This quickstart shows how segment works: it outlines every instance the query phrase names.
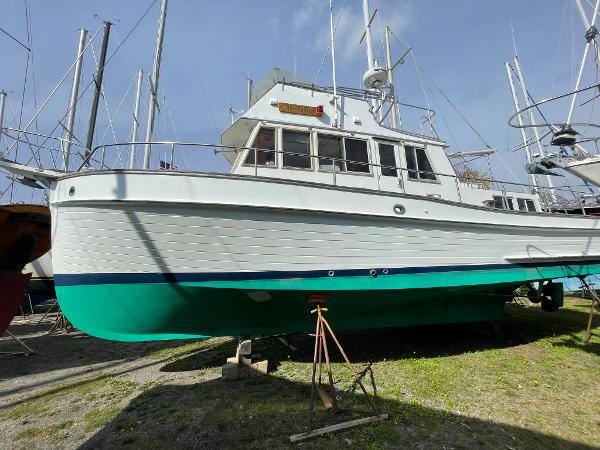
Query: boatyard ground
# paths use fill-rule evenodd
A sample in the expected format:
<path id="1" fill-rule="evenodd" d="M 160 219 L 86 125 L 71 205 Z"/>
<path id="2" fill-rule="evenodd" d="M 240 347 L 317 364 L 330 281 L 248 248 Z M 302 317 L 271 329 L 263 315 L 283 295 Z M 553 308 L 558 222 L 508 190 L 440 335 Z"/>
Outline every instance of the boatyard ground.
<path id="1" fill-rule="evenodd" d="M 30 357 L 4 357 L 0 362 L 0 447 L 5 448 L 171 448 L 281 448 L 298 446 L 289 443 L 288 436 L 306 429 L 313 341 L 309 337 L 293 336 L 291 342 L 299 350 L 294 352 L 274 338 L 259 341 L 254 348 L 270 361 L 270 373 L 266 377 L 227 382 L 220 378 L 220 368 L 226 357 L 234 354 L 236 341 L 230 338 L 152 343 L 118 343 L 95 339 L 79 332 L 47 335 L 53 316 L 38 324 L 41 314 L 15 320 L 10 330 L 38 352 Z M 538 306 L 522 307 L 509 304 L 502 324 L 503 336 L 495 336 L 490 327 L 479 324 L 377 330 L 338 333 L 341 342 L 359 369 L 371 362 L 376 379 L 381 409 L 391 417 L 384 422 L 318 438 L 301 444 L 302 448 L 479 448 L 510 449 L 533 448 L 599 448 L 600 439 L 600 317 L 596 316 L 591 343 L 582 343 L 589 307 L 588 300 L 570 299 L 558 313 L 544 313 Z M 350 386 L 350 377 L 335 353 L 334 377 L 342 391 Z M 341 401 L 359 407 L 364 399 L 347 391 Z M 18 348 L 7 337 L 0 340 L 0 352 Z"/>

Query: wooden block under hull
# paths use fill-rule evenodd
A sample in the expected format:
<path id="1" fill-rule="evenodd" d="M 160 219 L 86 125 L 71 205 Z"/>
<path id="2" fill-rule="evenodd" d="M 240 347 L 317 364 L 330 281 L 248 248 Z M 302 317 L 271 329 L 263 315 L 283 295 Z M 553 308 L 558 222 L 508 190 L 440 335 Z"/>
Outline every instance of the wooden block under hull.
<path id="1" fill-rule="evenodd" d="M 228 362 L 222 368 L 222 378 L 228 380 L 233 380 L 251 378 L 267 375 L 268 361 L 264 360 L 247 365 Z"/>

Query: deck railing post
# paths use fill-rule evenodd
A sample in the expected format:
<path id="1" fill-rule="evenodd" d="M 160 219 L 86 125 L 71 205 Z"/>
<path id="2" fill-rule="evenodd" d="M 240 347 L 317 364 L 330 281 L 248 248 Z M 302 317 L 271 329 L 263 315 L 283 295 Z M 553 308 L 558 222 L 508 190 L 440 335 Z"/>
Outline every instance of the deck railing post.
<path id="1" fill-rule="evenodd" d="M 173 169 L 174 158 L 175 146 L 175 142 L 171 142 L 171 148 L 170 163 L 170 167 L 172 171 Z"/>
<path id="2" fill-rule="evenodd" d="M 458 177 L 456 176 L 454 177 L 459 202 L 462 203 L 462 199 L 460 190 L 459 181 Z"/>
<path id="3" fill-rule="evenodd" d="M 335 157 L 332 161 L 333 165 L 333 184 L 335 187 L 336 183 L 336 160 Z"/>
<path id="4" fill-rule="evenodd" d="M 257 149 L 255 146 L 254 151 L 254 172 L 255 178 L 257 175 Z"/>
<path id="5" fill-rule="evenodd" d="M 504 207 L 504 209 L 508 210 L 509 209 L 508 204 L 508 200 L 507 200 L 505 184 L 503 182 L 502 185 L 502 195 Z"/>
<path id="6" fill-rule="evenodd" d="M 582 215 L 586 216 L 586 213 L 582 197 L 582 194 L 579 193 L 578 196 L 580 206 L 582 213 Z"/>
<path id="7" fill-rule="evenodd" d="M 102 155 L 101 159 L 100 170 L 102 170 L 104 168 L 105 164 L 105 157 L 106 149 L 104 146 L 102 149 Z"/>

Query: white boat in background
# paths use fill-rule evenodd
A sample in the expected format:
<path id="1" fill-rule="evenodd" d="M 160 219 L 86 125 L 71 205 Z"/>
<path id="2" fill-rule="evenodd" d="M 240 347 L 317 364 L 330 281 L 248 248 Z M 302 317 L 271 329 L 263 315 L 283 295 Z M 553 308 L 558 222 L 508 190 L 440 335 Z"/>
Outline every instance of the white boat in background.
<path id="1" fill-rule="evenodd" d="M 547 156 L 541 160 L 542 164 L 548 168 L 560 168 L 588 182 L 597 187 L 600 187 L 600 155 L 573 156 L 569 155 L 551 155 Z"/>
<path id="2" fill-rule="evenodd" d="M 595 136 L 585 136 L 584 134 L 598 130 L 600 125 L 593 121 L 595 110 L 595 103 L 598 98 L 595 94 L 600 86 L 597 81 L 600 70 L 598 55 L 596 49 L 595 67 L 593 72 L 594 84 L 586 87 L 582 87 L 582 82 L 588 56 L 591 48 L 595 47 L 598 30 L 596 26 L 597 17 L 600 10 L 600 0 L 588 4 L 593 7 L 592 15 L 588 18 L 583 4 L 577 0 L 577 9 L 586 30 L 582 35 L 586 42 L 575 86 L 571 92 L 536 102 L 525 88 L 523 77 L 516 56 L 515 61 L 518 72 L 516 76 L 523 87 L 523 95 L 526 105 L 525 109 L 520 109 L 513 89 L 516 112 L 509 120 L 509 125 L 515 128 L 520 128 L 523 138 L 523 145 L 528 153 L 528 161 L 535 160 L 528 166 L 531 176 L 538 174 L 556 175 L 545 170 L 557 168 L 575 176 L 596 187 L 600 187 L 600 155 L 590 153 L 582 144 L 598 143 L 599 138 Z M 570 105 L 566 121 L 561 123 L 548 123 L 548 119 L 542 114 L 540 106 L 566 98 L 570 98 Z M 579 107 L 589 104 L 591 109 L 585 123 L 575 123 L 575 112 L 578 95 L 590 91 L 594 95 L 591 99 L 583 102 Z M 547 154 L 538 131 L 541 128 L 548 128 L 550 132 L 549 146 L 559 147 L 559 152 Z M 528 152 L 529 145 L 524 129 L 531 128 L 535 136 L 535 140 L 540 152 L 533 159 Z M 598 201 L 599 195 L 591 190 L 580 199 L 580 208 L 587 197 L 593 199 L 594 208 L 598 209 Z M 543 120 L 541 124 L 537 124 L 533 117 L 536 110 Z M 523 118 L 525 111 L 530 117 L 529 123 L 524 123 Z M 581 134 L 575 127 L 580 127 L 586 131 Z M 516 118 L 519 124 L 513 123 Z M 512 85 L 511 73 L 509 79 Z"/>
<path id="3" fill-rule="evenodd" d="M 222 335 L 245 335 L 302 332 L 315 328 L 308 301 L 315 295 L 325 296 L 333 313 L 329 319 L 337 329 L 498 320 L 513 290 L 527 282 L 546 282 L 544 308 L 555 309 L 561 305 L 561 288 L 548 280 L 600 273 L 600 225 L 597 218 L 546 213 L 537 194 L 527 192 L 527 187 L 516 183 L 514 192 L 499 181 L 490 189 L 459 178 L 446 155 L 447 144 L 436 136 L 413 133 L 388 125 L 376 110 L 378 102 L 397 104 L 383 88 L 388 70 L 372 67 L 365 77 L 368 89 L 317 87 L 281 70 L 274 71 L 252 94 L 250 107 L 222 134 L 221 145 L 147 141 L 97 147 L 67 172 L 41 170 L 2 158 L 0 166 L 49 189 L 53 232 L 53 261 L 58 299 L 65 316 L 81 330 L 102 338 L 130 341 Z M 181 169 L 195 152 L 216 150 L 231 162 L 230 174 Z M 104 161 L 132 161 L 130 166 L 112 170 L 97 164 L 100 152 Z M 110 155 L 125 148 L 134 153 L 130 159 Z M 145 145 L 143 162 L 134 151 Z"/>
<path id="4" fill-rule="evenodd" d="M 55 297 L 54 280 L 52 265 L 52 252 L 50 251 L 39 258 L 27 264 L 23 270 L 24 273 L 31 273 L 31 277 L 28 285 L 27 292 L 31 296 L 36 300 L 43 301 Z"/>

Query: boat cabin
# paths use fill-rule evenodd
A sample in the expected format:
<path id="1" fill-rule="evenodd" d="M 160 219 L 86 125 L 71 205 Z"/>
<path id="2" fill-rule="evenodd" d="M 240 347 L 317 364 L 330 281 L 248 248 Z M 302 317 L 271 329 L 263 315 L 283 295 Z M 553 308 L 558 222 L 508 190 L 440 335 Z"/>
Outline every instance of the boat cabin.
<path id="1" fill-rule="evenodd" d="M 231 174 L 277 178 L 430 197 L 488 207 L 532 212 L 541 210 L 537 195 L 481 188 L 477 183 L 467 183 L 459 179 L 445 151 L 447 144 L 438 138 L 415 134 L 381 125 L 377 119 L 366 91 L 345 89 L 336 103 L 332 89 L 313 86 L 295 75 L 275 69 L 269 77 L 258 85 L 251 98 L 251 105 L 222 135 L 222 144 L 234 147 L 239 150 L 224 152 L 232 165 Z"/>

